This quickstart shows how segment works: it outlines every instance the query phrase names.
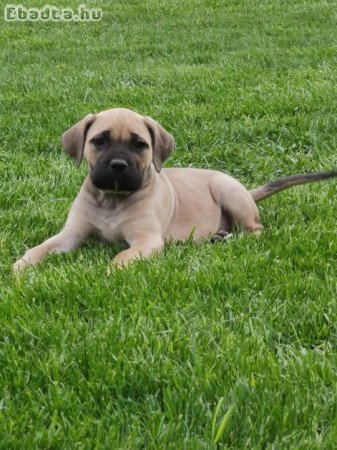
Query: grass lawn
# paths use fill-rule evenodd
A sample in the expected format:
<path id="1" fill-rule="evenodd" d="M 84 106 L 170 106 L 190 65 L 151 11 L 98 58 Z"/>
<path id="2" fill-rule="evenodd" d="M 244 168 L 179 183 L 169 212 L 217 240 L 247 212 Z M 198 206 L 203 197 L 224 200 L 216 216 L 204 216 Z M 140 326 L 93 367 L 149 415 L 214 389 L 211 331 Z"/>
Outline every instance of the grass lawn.
<path id="1" fill-rule="evenodd" d="M 103 9 L 103 20 L 90 23 L 1 22 L 0 165 L 1 270 L 0 283 L 0 449 L 213 449 L 335 449 L 337 441 L 337 290 L 336 181 L 296 187 L 259 204 L 265 230 L 260 239 L 238 233 L 227 245 L 191 242 L 168 245 L 163 254 L 148 261 L 141 261 L 107 278 L 106 269 L 119 247 L 92 242 L 70 254 L 53 255 L 15 279 L 10 265 L 28 249 L 59 231 L 86 172 L 85 163 L 78 169 L 62 151 L 59 141 L 61 133 L 88 113 L 123 106 L 153 117 L 175 136 L 178 146 L 166 166 L 213 168 L 231 173 L 250 188 L 279 177 L 314 170 L 329 170 L 337 166 L 337 62 L 336 5 L 334 1 L 292 0 L 285 2 L 274 0 L 151 0 L 90 1 L 90 5 Z M 76 2 L 61 0 L 53 4 L 77 8 Z M 25 3 L 25 7 L 44 5 L 44 0 Z"/>

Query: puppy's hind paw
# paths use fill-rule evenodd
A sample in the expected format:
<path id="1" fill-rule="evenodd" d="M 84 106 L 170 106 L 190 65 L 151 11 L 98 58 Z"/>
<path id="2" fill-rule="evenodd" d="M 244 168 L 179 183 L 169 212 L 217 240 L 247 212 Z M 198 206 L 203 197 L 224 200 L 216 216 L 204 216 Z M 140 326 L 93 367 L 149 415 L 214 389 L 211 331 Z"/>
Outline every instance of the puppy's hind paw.
<path id="1" fill-rule="evenodd" d="M 216 234 L 211 237 L 210 241 L 211 243 L 222 242 L 226 242 L 233 237 L 233 234 L 223 230 L 219 230 Z"/>

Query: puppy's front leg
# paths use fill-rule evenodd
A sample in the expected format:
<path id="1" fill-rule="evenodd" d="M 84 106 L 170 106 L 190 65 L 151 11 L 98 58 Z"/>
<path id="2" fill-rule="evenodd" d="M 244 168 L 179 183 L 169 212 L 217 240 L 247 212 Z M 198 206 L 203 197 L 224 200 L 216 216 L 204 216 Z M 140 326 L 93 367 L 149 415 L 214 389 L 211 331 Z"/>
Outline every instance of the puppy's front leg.
<path id="1" fill-rule="evenodd" d="M 14 263 L 13 268 L 14 272 L 19 272 L 28 265 L 34 265 L 41 261 L 48 253 L 55 252 L 66 252 L 74 249 L 84 242 L 88 235 L 88 233 L 83 230 L 77 230 L 74 228 L 66 225 L 62 231 L 56 235 L 50 238 L 41 244 L 28 250 L 23 257 Z"/>
<path id="2" fill-rule="evenodd" d="M 163 249 L 164 244 L 163 240 L 160 234 L 147 232 L 139 232 L 129 240 L 128 238 L 128 243 L 130 244 L 130 248 L 121 252 L 114 258 L 113 263 L 120 267 L 126 266 L 130 262 L 135 259 L 146 258 L 150 256 L 155 252 L 159 252 Z M 108 274 L 110 271 L 108 268 Z"/>

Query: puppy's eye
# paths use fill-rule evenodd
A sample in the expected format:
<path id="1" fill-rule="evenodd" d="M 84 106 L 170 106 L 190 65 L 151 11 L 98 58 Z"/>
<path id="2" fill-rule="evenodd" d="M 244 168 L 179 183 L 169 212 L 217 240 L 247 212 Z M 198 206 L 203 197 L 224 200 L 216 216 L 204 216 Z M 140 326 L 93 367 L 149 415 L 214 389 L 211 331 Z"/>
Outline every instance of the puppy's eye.
<path id="1" fill-rule="evenodd" d="M 148 145 L 145 141 L 139 140 L 138 140 L 134 142 L 133 145 L 137 150 L 142 150 L 148 147 Z"/>
<path id="2" fill-rule="evenodd" d="M 99 147 L 104 145 L 105 143 L 105 138 L 103 137 L 96 137 L 98 138 L 94 138 L 90 141 L 96 146 Z"/>

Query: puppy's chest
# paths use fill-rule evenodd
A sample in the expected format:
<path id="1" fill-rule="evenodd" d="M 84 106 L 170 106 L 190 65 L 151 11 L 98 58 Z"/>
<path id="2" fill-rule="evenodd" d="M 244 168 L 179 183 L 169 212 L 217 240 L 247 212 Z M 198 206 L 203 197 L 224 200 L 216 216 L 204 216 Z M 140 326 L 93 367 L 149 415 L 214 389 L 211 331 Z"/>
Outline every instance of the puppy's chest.
<path id="1" fill-rule="evenodd" d="M 91 212 L 90 217 L 90 221 L 96 230 L 95 233 L 97 237 L 110 242 L 124 242 L 122 231 L 122 223 L 121 214 L 114 210 L 103 208 L 97 207 Z"/>

